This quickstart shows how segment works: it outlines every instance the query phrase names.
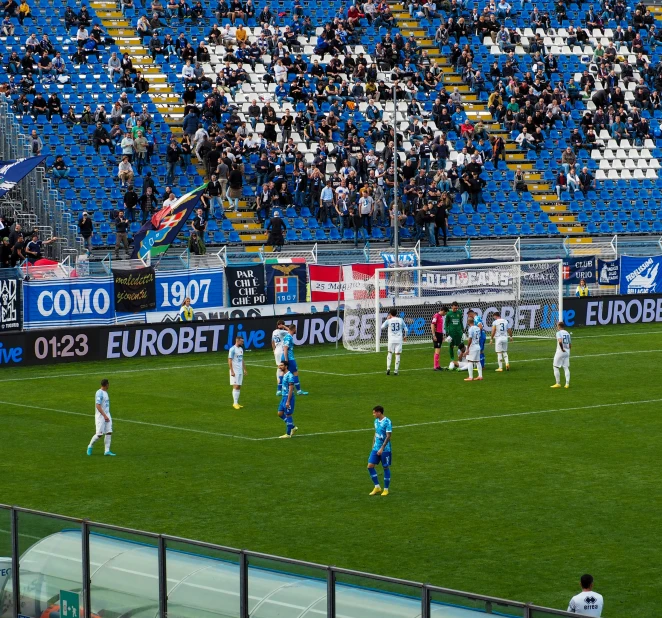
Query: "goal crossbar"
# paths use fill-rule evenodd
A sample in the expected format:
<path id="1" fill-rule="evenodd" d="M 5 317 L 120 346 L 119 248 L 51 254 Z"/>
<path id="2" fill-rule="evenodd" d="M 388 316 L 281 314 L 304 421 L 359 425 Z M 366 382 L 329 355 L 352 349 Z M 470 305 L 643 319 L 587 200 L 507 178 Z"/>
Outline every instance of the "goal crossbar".
<path id="1" fill-rule="evenodd" d="M 382 336 L 380 314 L 394 306 L 402 310 L 402 315 L 416 325 L 416 337 L 410 337 L 411 343 L 424 342 L 430 335 L 430 320 L 439 306 L 458 300 L 464 312 L 471 307 L 480 313 L 498 310 L 511 312 L 511 319 L 525 323 L 517 334 L 529 337 L 548 337 L 552 335 L 554 325 L 551 321 L 552 313 L 562 320 L 563 310 L 563 259 L 530 261 L 496 262 L 479 262 L 468 264 L 448 264 L 431 266 L 379 268 L 364 283 L 366 293 L 362 297 L 362 302 L 345 302 L 346 327 L 361 322 L 364 332 L 366 320 L 374 325 L 374 350 L 379 351 Z M 342 340 L 347 349 L 366 350 L 365 343 Z"/>

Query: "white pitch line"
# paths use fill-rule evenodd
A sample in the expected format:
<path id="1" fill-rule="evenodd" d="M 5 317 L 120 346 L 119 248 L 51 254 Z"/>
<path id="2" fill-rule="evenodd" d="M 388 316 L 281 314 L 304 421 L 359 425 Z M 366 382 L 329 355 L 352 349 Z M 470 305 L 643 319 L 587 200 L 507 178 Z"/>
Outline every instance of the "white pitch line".
<path id="1" fill-rule="evenodd" d="M 382 375 L 384 371 L 363 372 L 346 374 L 329 372 L 317 370 L 312 370 L 305 368 L 304 374 L 310 373 L 343 377 L 348 377 L 374 375 Z M 613 356 L 615 352 L 603 353 L 570 356 L 572 360 L 590 358 L 609 356 Z M 649 350 L 641 350 L 618 352 L 615 354 L 622 355 L 656 353 L 662 352 L 662 349 L 653 349 Z M 549 356 L 547 357 L 515 360 L 513 364 L 516 365 L 522 363 L 547 361 L 551 361 L 553 357 Z M 400 368 L 398 372 L 431 371 L 431 368 L 428 366 L 421 368 Z M 252 363 L 246 365 L 261 368 L 272 368 L 272 366 Z M 485 365 L 494 365 L 496 361 L 490 361 Z"/>
<path id="2" fill-rule="evenodd" d="M 393 425 L 394 429 L 399 429 L 444 424 L 469 422 L 507 418 L 536 415 L 561 412 L 596 409 L 610 407 L 637 405 L 662 402 L 662 398 L 656 399 L 599 404 L 564 408 L 550 409 L 484 416 L 433 421 L 400 425 Z M 340 430 L 324 432 L 307 433 L 297 433 L 296 438 L 364 432 L 373 432 L 374 428 L 361 428 L 357 429 Z M 265 438 L 258 438 L 257 441 L 263 441 L 277 439 L 279 437 L 269 437 Z"/>
<path id="3" fill-rule="evenodd" d="M 597 409 L 611 407 L 637 405 L 662 402 L 662 398 L 654 399 L 598 404 L 593 405 L 520 412 L 473 417 L 441 420 L 399 425 L 394 425 L 395 429 L 411 428 L 434 425 L 469 422 L 545 414 L 560 412 Z M 176 426 L 119 418 L 121 419 L 112 419 L 116 422 L 122 422 L 153 427 L 219 437 L 223 437 L 248 441 L 269 441 L 281 438 L 277 436 L 272 436 L 257 438 L 238 435 L 227 434 Z M 90 418 L 90 414 L 62 410 L 11 402 L 0 401 L 0 404 L 10 406 L 84 417 Z M 367 432 L 375 431 L 370 427 L 309 433 L 298 433 L 296 437 L 307 437 Z"/>
<path id="4" fill-rule="evenodd" d="M 45 537 L 43 537 L 19 532 L 18 535 L 27 538 L 33 539 L 40 540 Z M 0 530 L 0 534 L 11 534 L 11 530 L 1 529 Z"/>
<path id="5" fill-rule="evenodd" d="M 199 434 L 231 438 L 250 441 L 262 440 L 259 438 L 253 438 L 245 436 L 221 433 L 178 426 L 174 426 L 162 424 L 140 421 L 123 418 L 113 418 L 113 422 L 128 423 L 147 426 Z M 91 418 L 91 414 L 76 412 L 18 403 L 4 401 L 0 401 L 0 405 L 4 405 L 23 408 L 52 412 L 69 415 Z"/>
<path id="6" fill-rule="evenodd" d="M 60 378 L 90 376 L 90 371 L 85 372 L 65 373 L 48 375 L 0 379 L 0 383 L 43 380 Z M 115 375 L 169 370 L 170 369 L 190 369 L 191 365 L 166 365 L 161 367 L 104 371 L 105 375 Z M 373 351 L 368 352 L 360 351 L 346 351 L 348 352 L 331 353 L 312 355 L 300 355 L 297 360 L 302 360 L 322 358 L 334 358 L 340 356 L 351 356 L 377 354 Z M 579 336 L 573 336 L 573 340 L 580 339 L 594 339 L 630 336 L 634 334 L 639 335 L 653 334 L 662 336 L 662 329 L 654 331 L 644 331 L 637 333 L 626 333 Z M 210 363 L 196 363 L 195 367 L 207 367 L 226 366 L 226 360 L 220 362 Z M 524 339 L 520 340 L 516 338 L 517 345 L 532 343 L 540 343 L 541 339 Z M 430 345 L 430 342 L 421 342 L 413 345 L 417 346 Z M 373 375 L 369 374 L 350 374 L 353 375 Z M 348 374 L 334 374 L 339 376 L 343 376 Z M 617 354 L 625 354 L 629 352 L 620 352 Z M 310 369 L 305 371 L 313 373 Z M 578 355 L 572 358 L 579 358 Z M 318 371 L 317 373 L 326 373 Z M 249 362 L 249 366 L 253 364 Z"/>

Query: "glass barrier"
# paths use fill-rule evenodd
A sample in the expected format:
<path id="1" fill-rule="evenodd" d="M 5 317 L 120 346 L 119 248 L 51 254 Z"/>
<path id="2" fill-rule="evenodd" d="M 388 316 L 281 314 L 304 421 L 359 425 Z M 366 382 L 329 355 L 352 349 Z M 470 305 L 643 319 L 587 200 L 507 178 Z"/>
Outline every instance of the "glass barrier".
<path id="1" fill-rule="evenodd" d="M 81 615 L 83 611 L 82 586 L 82 552 L 80 524 L 45 515 L 18 511 L 18 535 L 20 564 L 19 578 L 20 588 L 20 614 L 32 618 L 39 618 L 52 612 L 58 616 L 60 607 L 60 596 L 62 591 L 68 604 L 77 604 Z"/>
<path id="2" fill-rule="evenodd" d="M 11 509 L 0 508 L 0 616 L 11 614 L 12 594 L 11 563 L 12 548 L 11 535 Z"/>
<path id="3" fill-rule="evenodd" d="M 435 618 L 444 618 L 448 616 L 460 618 L 472 618 L 480 614 L 493 614 L 506 617 L 523 617 L 525 608 L 517 605 L 512 605 L 505 601 L 488 601 L 461 594 L 453 594 L 436 590 L 430 590 L 431 608 L 430 617 Z"/>
<path id="4" fill-rule="evenodd" d="M 296 565 L 277 560 L 254 557 L 249 555 L 248 560 L 249 569 L 248 578 L 249 616 L 253 618 L 324 618 L 327 614 L 326 609 L 327 569 Z"/>
<path id="5" fill-rule="evenodd" d="M 114 616 L 129 615 L 133 618 L 154 618 L 158 616 L 159 606 L 158 558 L 157 539 L 149 536 L 90 526 L 90 539 L 91 610 L 94 616 Z"/>
<path id="6" fill-rule="evenodd" d="M 240 610 L 239 555 L 231 552 L 208 548 L 185 542 L 166 539 L 166 565 L 168 585 L 168 618 L 213 618 L 221 616 L 229 618 L 239 618 Z"/>
<path id="7" fill-rule="evenodd" d="M 421 588 L 417 586 L 395 583 L 367 577 L 336 573 L 336 615 L 348 618 L 414 618 L 421 615 Z"/>

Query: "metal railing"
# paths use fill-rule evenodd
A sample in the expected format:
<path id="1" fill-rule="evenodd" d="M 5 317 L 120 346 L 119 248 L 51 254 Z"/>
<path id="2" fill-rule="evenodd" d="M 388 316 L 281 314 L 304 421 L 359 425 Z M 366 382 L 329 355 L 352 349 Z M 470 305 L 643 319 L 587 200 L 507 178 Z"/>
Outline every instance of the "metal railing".
<path id="1" fill-rule="evenodd" d="M 17 507 L 0 505 L 0 550 L 11 554 L 12 571 L 3 587 L 0 581 L 0 609 L 6 608 L 1 618 L 36 617 L 59 603 L 60 590 L 74 594 L 81 607 L 80 618 L 89 618 L 109 611 L 114 615 L 134 615 L 179 618 L 185 616 L 235 616 L 239 618 L 261 615 L 274 615 L 291 616 L 336 617 L 339 603 L 345 618 L 369 618 L 417 616 L 428 618 L 449 615 L 471 618 L 486 613 L 515 618 L 541 618 L 549 616 L 573 616 L 565 612 L 525 603 L 346 569 L 217 545 L 168 535 L 152 533 Z"/>
<path id="2" fill-rule="evenodd" d="M 51 234 L 45 238 L 55 235 L 61 240 L 49 246 L 50 256 L 58 260 L 74 251 L 78 254 L 83 250 L 82 240 L 78 235 L 78 228 L 70 213 L 66 211 L 65 203 L 59 197 L 58 191 L 54 188 L 50 179 L 46 177 L 46 169 L 40 166 L 28 175 L 0 200 L 0 210 L 8 210 L 7 214 L 16 220 L 26 224 L 28 229 L 37 223 Z M 15 116 L 11 111 L 9 100 L 0 94 L 0 159 L 7 160 L 25 158 L 33 156 L 27 138 L 22 132 L 22 128 Z"/>

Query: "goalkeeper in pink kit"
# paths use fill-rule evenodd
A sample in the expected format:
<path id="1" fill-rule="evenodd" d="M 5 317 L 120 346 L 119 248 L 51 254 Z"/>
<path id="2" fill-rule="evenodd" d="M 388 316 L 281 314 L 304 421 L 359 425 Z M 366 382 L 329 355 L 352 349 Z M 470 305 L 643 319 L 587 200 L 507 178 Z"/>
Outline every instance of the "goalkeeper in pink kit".
<path id="1" fill-rule="evenodd" d="M 448 310 L 449 309 L 443 305 L 434 315 L 431 322 L 431 331 L 433 340 L 434 352 L 434 362 L 433 366 L 435 371 L 442 371 L 443 369 L 440 365 L 440 352 L 444 338 L 444 318 Z"/>

